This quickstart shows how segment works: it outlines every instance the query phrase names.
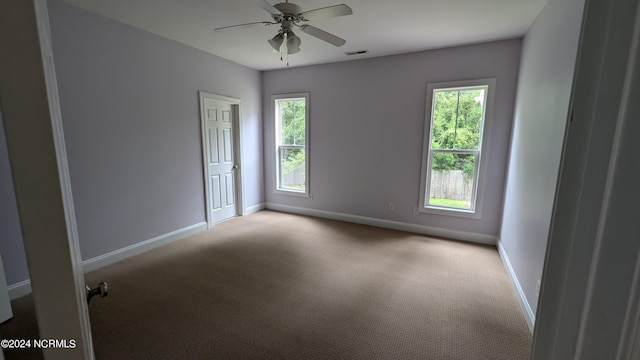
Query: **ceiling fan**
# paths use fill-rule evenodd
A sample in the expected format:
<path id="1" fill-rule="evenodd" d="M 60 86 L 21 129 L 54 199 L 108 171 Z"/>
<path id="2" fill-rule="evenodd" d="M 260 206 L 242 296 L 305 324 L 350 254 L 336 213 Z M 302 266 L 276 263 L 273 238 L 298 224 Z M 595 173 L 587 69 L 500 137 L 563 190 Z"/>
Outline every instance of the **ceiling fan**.
<path id="1" fill-rule="evenodd" d="M 265 0 L 253 0 L 256 4 L 266 11 L 271 14 L 273 21 L 264 21 L 221 27 L 214 29 L 216 31 L 224 31 L 230 29 L 244 28 L 262 25 L 266 26 L 277 24 L 282 26 L 276 35 L 268 41 L 274 50 L 288 54 L 294 54 L 300 51 L 301 40 L 292 30 L 293 27 L 297 27 L 302 31 L 312 36 L 338 47 L 343 45 L 347 42 L 339 37 L 313 26 L 301 23 L 314 20 L 349 15 L 353 14 L 352 9 L 348 6 L 344 4 L 337 5 L 306 11 L 302 11 L 301 7 L 285 0 L 285 2 L 272 5 Z"/>

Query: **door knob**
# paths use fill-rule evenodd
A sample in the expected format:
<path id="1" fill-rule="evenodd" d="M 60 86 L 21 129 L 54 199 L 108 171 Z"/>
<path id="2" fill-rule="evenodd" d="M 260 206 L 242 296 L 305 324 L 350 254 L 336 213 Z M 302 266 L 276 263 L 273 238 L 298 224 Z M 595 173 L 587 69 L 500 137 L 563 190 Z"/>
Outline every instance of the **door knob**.
<path id="1" fill-rule="evenodd" d="M 100 295 L 102 297 L 106 297 L 108 294 L 108 286 L 107 282 L 102 281 L 104 282 L 100 282 L 96 288 L 92 289 L 87 285 L 85 285 L 86 294 L 87 300 L 87 304 L 89 303 L 92 297 L 96 295 Z"/>
<path id="2" fill-rule="evenodd" d="M 232 170 L 237 170 L 238 169 L 238 165 L 236 164 L 234 164 L 232 168 Z"/>

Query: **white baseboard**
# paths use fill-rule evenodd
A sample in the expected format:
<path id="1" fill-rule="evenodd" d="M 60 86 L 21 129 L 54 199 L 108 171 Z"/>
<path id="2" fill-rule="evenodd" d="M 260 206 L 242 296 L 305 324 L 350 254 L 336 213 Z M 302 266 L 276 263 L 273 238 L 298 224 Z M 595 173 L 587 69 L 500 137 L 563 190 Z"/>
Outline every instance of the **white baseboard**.
<path id="1" fill-rule="evenodd" d="M 177 240 L 182 239 L 196 233 L 207 229 L 207 226 L 206 222 L 202 222 L 187 227 L 134 244 L 87 260 L 83 261 L 83 269 L 85 273 L 119 261 L 129 257 L 134 256 Z"/>
<path id="2" fill-rule="evenodd" d="M 266 203 L 266 208 L 271 210 L 330 219 L 372 226 L 415 233 L 426 235 L 453 239 L 471 242 L 491 245 L 495 245 L 497 238 L 494 236 L 447 229 L 422 225 L 362 216 L 343 213 L 297 207 L 271 203 Z"/>
<path id="3" fill-rule="evenodd" d="M 8 286 L 8 290 L 10 299 L 12 300 L 17 298 L 28 294 L 31 293 L 31 285 L 30 280 L 25 280 Z"/>
<path id="4" fill-rule="evenodd" d="M 497 245 L 498 251 L 513 284 L 516 290 L 517 297 L 523 312 L 526 321 L 530 331 L 533 335 L 534 326 L 535 322 L 535 315 L 532 310 L 527 300 L 523 290 L 519 282 L 516 274 L 512 266 L 508 256 L 501 242 L 498 239 Z"/>
<path id="5" fill-rule="evenodd" d="M 90 259 L 84 260 L 82 263 L 84 272 L 92 271 L 99 268 L 142 253 L 172 242 L 185 238 L 196 233 L 207 229 L 206 222 L 201 222 L 190 226 L 131 245 Z M 31 287 L 30 280 L 26 280 L 9 286 L 8 287 L 10 299 L 14 299 L 31 293 Z"/>
<path id="6" fill-rule="evenodd" d="M 246 208 L 245 207 L 245 211 L 244 216 L 249 215 L 258 212 L 264 209 L 265 209 L 265 203 L 258 203 L 260 204 L 253 205 Z"/>

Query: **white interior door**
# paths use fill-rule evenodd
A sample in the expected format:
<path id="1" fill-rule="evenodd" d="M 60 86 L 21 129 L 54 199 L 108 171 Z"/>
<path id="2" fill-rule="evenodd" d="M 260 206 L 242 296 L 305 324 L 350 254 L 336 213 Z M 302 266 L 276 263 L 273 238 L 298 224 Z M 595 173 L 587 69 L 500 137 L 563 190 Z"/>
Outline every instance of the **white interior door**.
<path id="1" fill-rule="evenodd" d="M 228 219 L 237 215 L 236 186 L 236 174 L 237 166 L 235 161 L 233 125 L 234 119 L 234 111 L 232 104 L 203 95 L 201 97 L 202 115 L 204 119 L 204 143 L 207 195 L 207 208 L 209 225 Z"/>

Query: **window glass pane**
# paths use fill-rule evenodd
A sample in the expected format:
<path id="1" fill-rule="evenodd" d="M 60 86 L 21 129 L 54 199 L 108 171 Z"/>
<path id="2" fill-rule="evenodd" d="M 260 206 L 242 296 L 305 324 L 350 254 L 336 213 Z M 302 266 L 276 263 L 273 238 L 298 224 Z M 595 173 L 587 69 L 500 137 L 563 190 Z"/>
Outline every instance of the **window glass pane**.
<path id="1" fill-rule="evenodd" d="M 279 100 L 279 105 L 281 117 L 281 137 L 283 145 L 304 145 L 306 141 L 305 122 L 305 99 L 288 99 L 286 100 Z"/>
<path id="2" fill-rule="evenodd" d="M 435 90 L 433 96 L 434 101 L 432 118 L 433 122 L 432 129 L 433 133 L 431 147 L 433 149 L 468 149 L 479 150 L 480 136 L 482 125 L 483 111 L 485 96 L 485 88 L 481 89 L 459 90 Z"/>
<path id="3" fill-rule="evenodd" d="M 301 148 L 290 148 L 282 147 L 280 153 L 280 188 L 291 190 L 304 192 L 306 183 L 305 149 Z"/>
<path id="4" fill-rule="evenodd" d="M 475 172 L 476 158 L 476 154 L 462 154 L 434 152 L 432 158 L 431 174 L 430 185 L 428 191 L 429 196 L 428 201 L 425 205 L 468 209 L 472 208 L 473 189 Z"/>
<path id="5" fill-rule="evenodd" d="M 479 150 L 480 140 L 480 135 L 482 127 L 483 110 L 485 89 L 475 89 L 471 90 L 459 91 L 457 126 L 455 134 L 456 141 L 455 144 L 455 149 L 468 149 Z"/>
<path id="6" fill-rule="evenodd" d="M 433 96 L 434 106 L 433 104 L 432 122 L 433 120 L 432 128 L 433 134 L 431 147 L 434 149 L 453 149 L 454 147 L 455 126 L 457 110 L 458 91 L 447 91 L 435 90 Z"/>

